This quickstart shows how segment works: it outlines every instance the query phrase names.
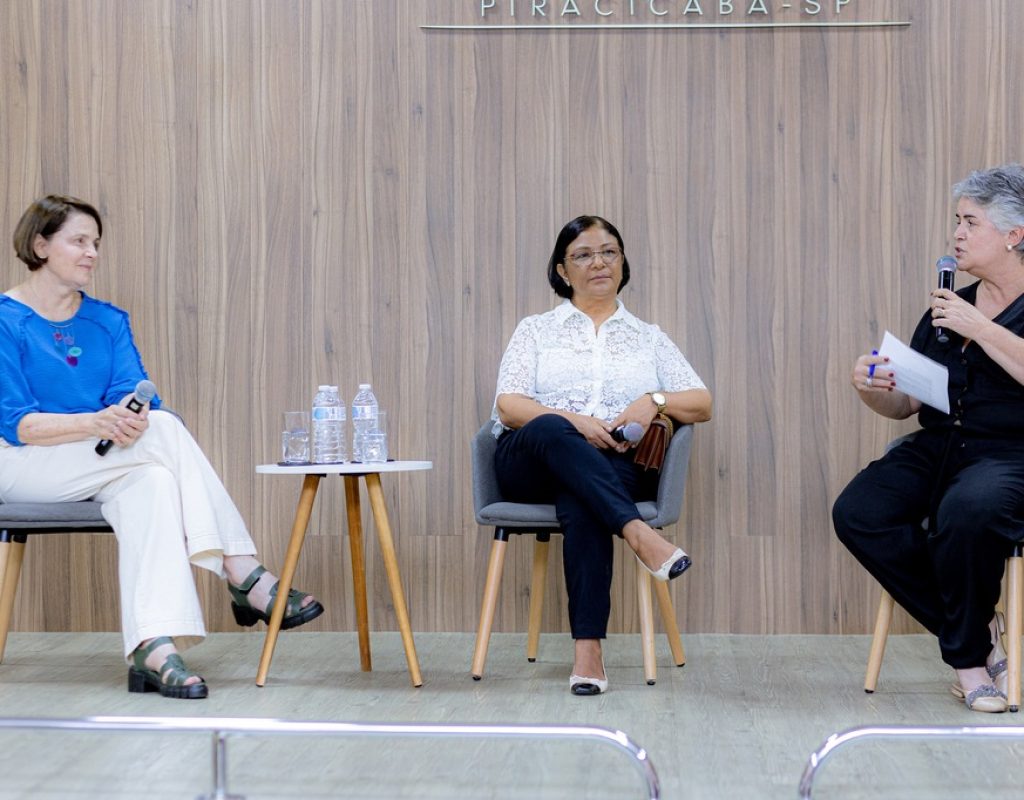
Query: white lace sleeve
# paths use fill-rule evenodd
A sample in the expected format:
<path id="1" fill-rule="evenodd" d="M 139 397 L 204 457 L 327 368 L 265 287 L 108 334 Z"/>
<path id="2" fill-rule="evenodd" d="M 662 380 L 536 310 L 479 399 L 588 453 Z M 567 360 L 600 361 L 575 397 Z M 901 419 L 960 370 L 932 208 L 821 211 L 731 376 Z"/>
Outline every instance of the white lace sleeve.
<path id="1" fill-rule="evenodd" d="M 533 317 L 527 317 L 520 322 L 513 334 L 503 356 L 499 370 L 495 399 L 502 394 L 520 394 L 532 397 L 536 396 L 537 343 L 535 327 L 532 323 Z"/>
<path id="2" fill-rule="evenodd" d="M 497 438 L 505 428 L 499 420 L 497 406 L 497 397 L 502 394 L 521 394 L 531 397 L 535 396 L 535 382 L 537 358 L 537 347 L 536 332 L 531 322 L 532 317 L 527 317 L 518 324 L 503 355 L 499 369 L 496 392 L 491 417 L 495 422 L 491 432 Z"/>
<path id="3" fill-rule="evenodd" d="M 664 391 L 673 392 L 695 389 L 706 389 L 705 385 L 696 373 L 678 348 L 660 328 L 654 325 L 654 342 L 656 362 L 659 382 Z"/>

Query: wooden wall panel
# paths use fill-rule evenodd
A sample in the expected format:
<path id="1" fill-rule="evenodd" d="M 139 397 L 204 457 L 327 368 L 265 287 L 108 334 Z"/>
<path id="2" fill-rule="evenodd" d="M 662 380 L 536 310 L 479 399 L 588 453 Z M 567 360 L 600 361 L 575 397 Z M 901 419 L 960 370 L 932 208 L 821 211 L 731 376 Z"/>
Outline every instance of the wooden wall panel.
<path id="1" fill-rule="evenodd" d="M 146 362 L 166 401 L 183 414 L 241 508 L 269 565 L 280 565 L 300 482 L 254 475 L 253 466 L 276 457 L 281 411 L 308 406 L 318 382 L 339 383 L 346 400 L 368 379 L 389 414 L 394 455 L 434 460 L 434 471 L 384 480 L 416 629 L 474 630 L 490 536 L 472 522 L 468 441 L 491 409 L 498 361 L 517 320 L 555 304 L 543 272 L 557 229 L 576 213 L 600 213 L 618 223 L 634 270 L 624 302 L 671 334 L 715 393 L 715 420 L 697 430 L 684 521 L 672 532 L 697 559 L 692 573 L 672 587 L 684 631 L 864 632 L 872 616 L 878 590 L 833 538 L 828 510 L 838 490 L 894 435 L 912 427 L 869 417 L 847 384 L 850 364 L 888 329 L 907 338 L 923 308 L 951 228 L 950 185 L 971 169 L 1018 158 L 1022 100 L 1012 80 L 1024 67 L 1011 35 L 1024 24 L 1024 8 L 1011 0 L 857 0 L 857 19 L 909 19 L 907 28 L 708 31 L 443 32 L 422 30 L 421 23 L 473 23 L 479 9 L 464 0 L 143 0 L 46 0 L 9 0 L 0 10 L 0 223 L 9 233 L 28 201 L 47 191 L 72 192 L 96 201 L 106 218 L 102 265 L 93 292 L 130 310 Z M 21 630 L 117 628 L 116 549 L 111 537 L 55 537 L 31 542 L 14 623 Z M 328 605 L 319 630 L 353 627 L 340 480 L 327 480 L 316 509 L 298 579 Z M 525 629 L 531 549 L 517 540 L 509 550 L 498 629 Z M 395 618 L 373 538 L 367 541 L 373 625 L 393 629 Z M 621 559 L 614 586 L 613 631 L 636 629 L 633 572 Z M 199 582 L 211 629 L 233 630 L 226 593 L 211 575 Z M 556 541 L 544 628 L 567 630 L 558 546 Z M 5 282 L 18 282 L 22 267 L 8 255 Z"/>

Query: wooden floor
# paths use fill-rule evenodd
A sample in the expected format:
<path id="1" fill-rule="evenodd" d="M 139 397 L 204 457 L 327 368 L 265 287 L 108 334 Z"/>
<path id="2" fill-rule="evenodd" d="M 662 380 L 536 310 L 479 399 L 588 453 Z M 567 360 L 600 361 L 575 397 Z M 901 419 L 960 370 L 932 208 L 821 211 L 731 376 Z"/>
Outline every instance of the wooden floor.
<path id="1" fill-rule="evenodd" d="M 935 640 L 926 636 L 891 636 L 878 693 L 867 696 L 861 689 L 867 637 L 683 635 L 689 664 L 673 668 L 663 641 L 659 640 L 659 677 L 655 687 L 644 684 L 638 636 L 613 636 L 605 651 L 611 691 L 598 698 L 573 698 L 567 688 L 571 644 L 567 635 L 544 635 L 537 663 L 527 663 L 523 635 L 494 635 L 484 680 L 475 683 L 468 674 L 472 635 L 421 634 L 416 637 L 425 683 L 419 690 L 410 687 L 398 634 L 373 634 L 374 672 L 360 673 L 354 634 L 283 634 L 265 689 L 253 685 L 261 634 L 216 634 L 188 653 L 188 663 L 205 675 L 212 692 L 206 701 L 173 701 L 154 695 L 129 695 L 116 634 L 12 634 L 0 673 L 0 717 L 81 717 L 97 715 L 239 716 L 356 722 L 555 723 L 595 725 L 623 730 L 649 751 L 666 798 L 794 798 L 807 756 L 832 732 L 863 724 L 1024 725 L 1024 716 L 971 714 L 947 692 L 952 673 L 939 662 Z M 623 754 L 593 743 L 415 739 L 270 737 L 252 736 L 229 741 L 230 790 L 250 798 L 642 798 L 640 777 Z M 0 798 L 192 798 L 212 790 L 209 734 L 16 732 L 0 731 Z M 932 742 L 855 744 L 831 759 L 815 783 L 815 798 L 978 798 L 1020 796 L 1019 765 L 1024 754 L 1024 742 Z"/>

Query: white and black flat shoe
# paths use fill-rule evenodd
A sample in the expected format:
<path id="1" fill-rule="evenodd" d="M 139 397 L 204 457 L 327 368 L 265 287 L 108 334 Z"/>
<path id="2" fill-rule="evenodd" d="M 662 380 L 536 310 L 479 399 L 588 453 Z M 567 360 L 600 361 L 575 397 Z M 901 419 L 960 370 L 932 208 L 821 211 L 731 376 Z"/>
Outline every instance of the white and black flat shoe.
<path id="1" fill-rule="evenodd" d="M 569 680 L 571 694 L 582 696 L 597 695 L 606 692 L 608 688 L 608 682 L 607 678 L 603 679 L 588 677 L 572 674 Z"/>
<path id="2" fill-rule="evenodd" d="M 677 548 L 665 562 L 656 571 L 650 568 L 636 555 L 638 561 L 656 580 L 663 581 L 671 580 L 677 577 L 687 570 L 691 566 L 692 561 L 688 555 L 681 549 Z"/>

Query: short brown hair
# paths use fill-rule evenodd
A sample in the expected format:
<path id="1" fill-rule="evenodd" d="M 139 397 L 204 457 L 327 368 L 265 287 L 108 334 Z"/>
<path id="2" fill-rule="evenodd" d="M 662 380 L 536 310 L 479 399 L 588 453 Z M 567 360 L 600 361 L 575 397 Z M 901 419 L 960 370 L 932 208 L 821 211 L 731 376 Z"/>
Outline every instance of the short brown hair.
<path id="1" fill-rule="evenodd" d="M 48 195 L 33 202 L 23 214 L 14 231 L 13 244 L 17 257 L 28 266 L 30 272 L 38 269 L 47 261 L 35 254 L 34 245 L 36 237 L 40 236 L 48 240 L 63 227 L 69 215 L 76 212 L 89 215 L 96 221 L 99 233 L 102 237 L 102 221 L 98 211 L 92 205 L 74 197 L 62 195 Z"/>

